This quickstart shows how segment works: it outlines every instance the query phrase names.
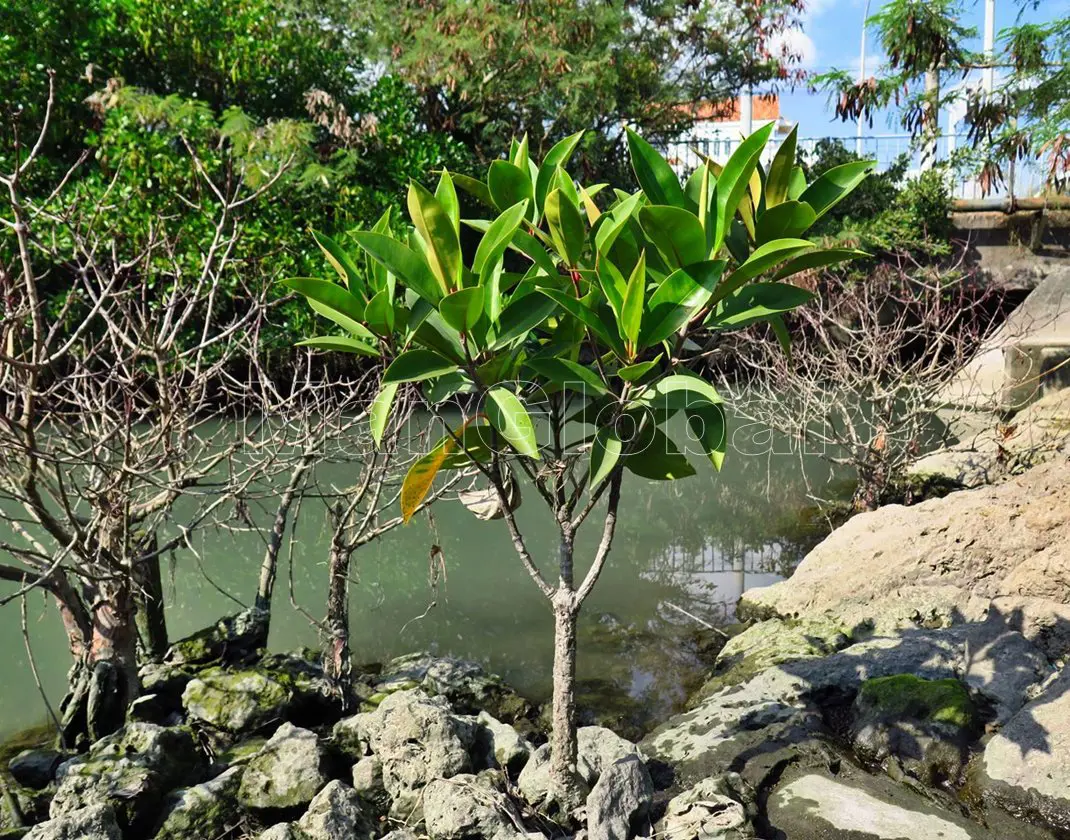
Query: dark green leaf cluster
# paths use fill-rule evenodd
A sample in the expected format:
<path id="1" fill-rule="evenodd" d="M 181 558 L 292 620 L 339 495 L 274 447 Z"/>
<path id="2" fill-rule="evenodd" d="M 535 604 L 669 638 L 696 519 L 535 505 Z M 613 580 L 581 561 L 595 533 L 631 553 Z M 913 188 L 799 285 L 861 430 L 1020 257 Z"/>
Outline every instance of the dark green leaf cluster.
<path id="1" fill-rule="evenodd" d="M 407 196 L 411 230 L 396 236 L 384 218 L 372 231 L 353 234 L 361 252 L 351 256 L 326 236 L 316 237 L 341 282 L 294 280 L 288 284 L 346 333 L 311 339 L 312 346 L 384 358 L 382 389 L 371 410 L 373 436 L 381 439 L 397 388 L 413 382 L 433 409 L 459 393 L 472 395 L 479 408 L 460 428 L 450 430 L 412 469 L 401 494 L 406 517 L 418 508 L 438 470 L 498 456 L 539 461 L 548 451 L 532 418 L 537 402 L 553 394 L 566 394 L 570 416 L 590 429 L 582 443 L 588 453 L 587 484 L 594 492 L 622 468 L 652 479 L 676 479 L 695 473 L 684 452 L 696 445 L 718 468 L 726 453 L 725 415 L 721 397 L 694 369 L 696 331 L 729 331 L 764 320 L 788 347 L 782 315 L 809 300 L 810 293 L 786 281 L 798 272 L 850 260 L 860 253 L 849 249 L 822 250 L 803 237 L 809 228 L 863 182 L 873 162 L 849 162 L 808 181 L 795 162 L 795 133 L 781 147 L 767 170 L 759 163 L 772 127 L 767 126 L 745 140 L 723 167 L 708 160 L 683 183 L 662 156 L 638 134 L 628 131 L 631 162 L 640 189 L 634 192 L 579 182 L 569 172 L 569 163 L 583 135 L 567 136 L 536 162 L 525 138 L 513 142 L 508 157 L 491 163 L 484 181 L 443 172 L 433 193 L 414 181 Z M 486 206 L 486 219 L 461 219 L 458 187 Z M 687 419 L 687 440 L 672 440 L 665 424 L 678 413 Z M 481 234 L 473 250 L 461 247 L 465 227 Z M 360 271 L 359 259 L 376 263 L 372 271 Z"/>

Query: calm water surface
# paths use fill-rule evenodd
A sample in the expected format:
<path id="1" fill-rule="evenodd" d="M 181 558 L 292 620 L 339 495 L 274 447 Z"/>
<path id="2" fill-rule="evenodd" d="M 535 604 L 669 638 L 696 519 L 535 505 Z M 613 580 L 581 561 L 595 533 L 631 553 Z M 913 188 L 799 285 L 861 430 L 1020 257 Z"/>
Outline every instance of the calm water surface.
<path id="1" fill-rule="evenodd" d="M 801 523 L 809 506 L 798 455 L 785 454 L 744 457 L 731 452 L 721 473 L 702 463 L 697 476 L 673 483 L 648 482 L 627 474 L 611 561 L 583 611 L 578 674 L 583 685 L 581 701 L 639 726 L 669 712 L 705 667 L 700 653 L 703 625 L 731 622 L 735 602 L 744 589 L 773 582 L 788 574 L 815 539 Z M 373 662 L 421 649 L 478 660 L 536 701 L 548 697 L 553 619 L 546 602 L 516 560 L 504 522 L 479 522 L 457 502 L 441 502 L 434 509 L 434 533 L 424 517 L 354 554 L 355 583 L 351 598 L 352 646 L 357 662 Z M 189 552 L 175 555 L 165 583 L 171 639 L 188 634 L 239 608 L 220 588 L 247 604 L 255 592 L 263 542 L 258 534 L 205 531 L 196 538 L 208 582 Z M 327 526 L 323 519 L 305 513 L 297 529 L 292 564 L 283 564 L 277 585 L 270 646 L 277 651 L 317 645 L 317 632 L 297 607 L 322 614 L 326 585 Z M 0 634 L 5 664 L 0 690 L 0 736 L 43 721 L 46 715 L 23 641 L 17 602 L 0 609 Z M 46 692 L 54 705 L 62 697 L 70 655 L 53 604 L 36 594 L 30 601 L 27 615 L 32 652 Z M 533 556 L 549 571 L 555 554 L 551 521 L 532 492 L 517 514 Z M 602 515 L 593 513 L 577 545 L 581 568 L 597 542 Z M 336 466 L 324 465 L 327 477 L 341 485 L 352 482 Z M 442 546 L 442 565 L 433 569 L 429 553 L 433 543 Z M 817 466 L 809 471 L 811 480 L 824 475 Z"/>

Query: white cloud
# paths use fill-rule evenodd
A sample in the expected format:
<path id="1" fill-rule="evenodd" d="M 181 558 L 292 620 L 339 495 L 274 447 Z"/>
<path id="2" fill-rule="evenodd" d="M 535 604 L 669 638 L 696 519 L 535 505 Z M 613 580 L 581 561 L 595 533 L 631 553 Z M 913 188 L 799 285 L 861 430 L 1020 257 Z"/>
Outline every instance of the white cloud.
<path id="1" fill-rule="evenodd" d="M 785 46 L 790 52 L 800 56 L 800 66 L 804 69 L 811 69 L 816 66 L 817 50 L 812 38 L 803 30 L 795 29 L 778 34 L 771 42 L 770 46 L 775 55 Z"/>

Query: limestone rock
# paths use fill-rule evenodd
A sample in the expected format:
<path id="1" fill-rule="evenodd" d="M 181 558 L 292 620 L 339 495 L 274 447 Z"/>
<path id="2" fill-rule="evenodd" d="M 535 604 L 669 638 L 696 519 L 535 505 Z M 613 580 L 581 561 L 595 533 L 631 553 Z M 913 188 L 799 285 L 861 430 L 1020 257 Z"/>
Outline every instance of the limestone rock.
<path id="1" fill-rule="evenodd" d="M 110 806 L 103 804 L 94 804 L 81 809 L 74 810 L 33 827 L 25 836 L 23 840 L 122 840 L 122 835 L 116 821 L 114 812 Z"/>
<path id="2" fill-rule="evenodd" d="M 324 757 L 315 733 L 287 723 L 280 727 L 264 747 L 246 766 L 242 775 L 238 798 L 243 806 L 255 809 L 284 809 L 307 805 L 329 780 L 324 770 Z"/>
<path id="3" fill-rule="evenodd" d="M 954 783 L 958 780 L 968 757 L 969 746 L 977 733 L 978 716 L 966 689 L 957 679 L 925 680 L 910 674 L 904 674 L 868 680 L 862 684 L 854 703 L 850 739 L 857 754 L 874 763 L 893 762 L 925 784 L 936 787 L 947 781 Z"/>
<path id="4" fill-rule="evenodd" d="M 632 754 L 618 760 L 603 771 L 587 799 L 587 827 L 590 840 L 627 840 L 636 836 L 649 813 L 654 791 L 649 773 L 638 755 Z"/>
<path id="5" fill-rule="evenodd" d="M 242 769 L 235 767 L 202 784 L 178 790 L 169 795 L 165 804 L 167 812 L 154 840 L 199 840 L 206 837 L 223 837 L 241 821 L 241 810 L 236 801 Z"/>
<path id="6" fill-rule="evenodd" d="M 8 768 L 15 781 L 30 788 L 40 789 L 45 787 L 52 782 L 59 766 L 65 758 L 65 754 L 56 750 L 44 749 L 30 749 L 21 752 L 9 761 Z"/>
<path id="7" fill-rule="evenodd" d="M 291 823 L 277 823 L 264 831 L 260 834 L 258 840 L 306 840 Z"/>
<path id="8" fill-rule="evenodd" d="M 374 837 L 374 824 L 368 819 L 363 810 L 360 798 L 352 788 L 336 780 L 331 782 L 313 798 L 306 813 L 298 820 L 297 827 L 312 840 L 357 840 Z"/>
<path id="9" fill-rule="evenodd" d="M 290 686 L 258 670 L 228 671 L 221 668 L 212 668 L 202 672 L 199 677 L 190 681 L 183 693 L 182 702 L 190 718 L 232 733 L 248 732 L 283 719 L 293 698 L 293 692 Z"/>
<path id="10" fill-rule="evenodd" d="M 747 814 L 742 780 L 733 773 L 722 777 L 704 779 L 691 788 L 670 800 L 656 834 L 674 840 L 753 840 L 755 835 Z"/>
<path id="11" fill-rule="evenodd" d="M 483 710 L 476 718 L 477 727 L 474 751 L 479 751 L 482 767 L 496 767 L 515 775 L 522 770 L 532 751 L 531 744 L 510 725 L 502 722 Z"/>
<path id="12" fill-rule="evenodd" d="M 421 690 L 404 690 L 388 695 L 373 712 L 359 714 L 339 722 L 333 732 L 336 743 L 365 746 L 381 761 L 383 784 L 392 801 L 392 812 L 396 815 L 419 818 L 421 789 L 432 779 L 447 779 L 471 768 L 468 750 L 471 744 L 471 729 L 455 717 L 444 698 L 428 696 Z"/>
<path id="13" fill-rule="evenodd" d="M 633 755 L 639 755 L 639 750 L 635 745 L 601 726 L 579 727 L 577 734 L 577 769 L 581 780 L 589 787 L 595 785 L 604 770 L 620 759 Z M 534 751 L 518 778 L 517 786 L 522 796 L 531 804 L 538 805 L 544 802 L 550 789 L 550 747 L 545 743 Z"/>
<path id="14" fill-rule="evenodd" d="M 987 798 L 1015 813 L 1028 813 L 1057 827 L 1070 826 L 1070 670 L 1066 669 L 1048 684 L 1041 695 L 1021 709 L 988 743 L 984 752 L 982 766 Z"/>
<path id="15" fill-rule="evenodd" d="M 772 619 L 755 624 L 728 641 L 717 656 L 714 675 L 689 701 L 689 706 L 725 687 L 739 683 L 770 667 L 788 661 L 822 657 L 847 647 L 852 641 L 847 629 L 838 622 L 820 616 L 799 621 L 787 621 Z"/>
<path id="16" fill-rule="evenodd" d="M 391 796 L 387 793 L 383 779 L 382 761 L 376 756 L 365 756 L 352 767 L 352 777 L 353 787 L 361 801 L 363 808 L 376 817 L 383 816 L 389 812 L 391 803 Z"/>
<path id="17" fill-rule="evenodd" d="M 1064 456 L 996 485 L 955 493 L 910 507 L 891 505 L 853 517 L 808 554 L 790 580 L 744 593 L 741 607 L 743 614 L 787 618 L 831 613 L 851 627 L 870 623 L 878 633 L 913 625 L 981 620 L 988 615 L 994 600 L 1009 597 L 1048 602 L 1053 609 L 1070 603 L 1070 543 L 1063 538 L 1070 524 L 1070 471 Z M 1014 630 L 1015 616 L 1007 615 L 1007 624 Z M 1061 652 L 1044 648 L 1048 655 L 1058 657 Z"/>
<path id="18" fill-rule="evenodd" d="M 532 713 L 531 705 L 498 677 L 487 673 L 478 663 L 452 658 L 435 657 L 424 652 L 393 659 L 384 668 L 374 689 L 376 693 L 373 701 L 395 691 L 421 687 L 429 696 L 441 695 L 448 700 L 453 709 L 462 714 L 476 714 L 485 710 L 497 719 L 511 723 Z"/>
<path id="19" fill-rule="evenodd" d="M 265 645 L 267 632 L 267 615 L 261 610 L 251 608 L 237 614 L 223 618 L 215 624 L 174 643 L 165 655 L 165 662 L 172 665 L 185 664 L 201 665 L 217 661 L 232 662 L 244 661 Z"/>
<path id="20" fill-rule="evenodd" d="M 459 774 L 449 779 L 432 780 L 423 791 L 423 812 L 428 836 L 433 840 L 474 840 L 513 837 L 518 834 L 519 816 L 506 797 L 482 777 L 469 774 Z"/>
<path id="21" fill-rule="evenodd" d="M 807 773 L 791 780 L 777 789 L 770 799 L 768 808 L 770 822 L 785 835 L 796 840 L 825 840 L 829 838 L 864 838 L 876 840 L 901 840 L 905 838 L 940 838 L 944 840 L 971 840 L 977 836 L 964 821 L 940 813 L 919 796 L 905 792 L 894 800 L 877 795 L 861 787 L 817 773 Z"/>
<path id="22" fill-rule="evenodd" d="M 74 758 L 62 764 L 57 772 L 58 786 L 50 807 L 50 815 L 55 818 L 92 805 L 107 804 L 112 806 L 120 823 L 134 833 L 143 832 L 158 820 L 159 810 L 165 794 L 174 788 L 199 782 L 207 771 L 208 763 L 189 730 L 182 728 L 165 728 L 153 724 L 137 722 L 131 723 L 93 745 L 88 754 Z"/>

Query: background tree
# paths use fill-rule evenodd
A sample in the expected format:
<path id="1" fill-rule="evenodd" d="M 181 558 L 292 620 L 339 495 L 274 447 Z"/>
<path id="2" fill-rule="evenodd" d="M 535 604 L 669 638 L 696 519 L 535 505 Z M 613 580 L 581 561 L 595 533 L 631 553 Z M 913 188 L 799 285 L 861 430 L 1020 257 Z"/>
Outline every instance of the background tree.
<path id="1" fill-rule="evenodd" d="M 1059 189 L 1065 188 L 1070 152 L 1066 130 L 1070 120 L 1070 19 L 1064 15 L 1044 24 L 1019 23 L 1000 32 L 992 57 L 970 46 L 977 33 L 959 22 L 967 4 L 961 0 L 890 0 L 867 22 L 875 31 L 888 62 L 876 75 L 859 82 L 843 69 L 818 76 L 813 83 L 834 95 L 837 115 L 844 120 L 869 119 L 879 110 L 893 106 L 904 129 L 920 140 L 930 160 L 934 160 L 939 110 L 956 103 L 965 107 L 964 123 L 972 151 L 966 153 L 968 162 L 979 168 L 982 188 L 988 192 L 1006 180 L 1009 163 L 1027 156 L 1046 159 L 1049 183 Z M 995 81 L 990 92 L 982 85 L 961 83 L 972 70 L 992 68 Z M 1030 0 L 1019 0 L 1021 6 L 1038 5 Z"/>
<path id="2" fill-rule="evenodd" d="M 485 183 L 464 177 L 457 182 L 491 208 L 493 220 L 465 220 L 464 224 L 482 234 L 472 255 L 462 250 L 460 209 L 454 179 L 444 172 L 434 194 L 413 182 L 407 199 L 414 230 L 401 239 L 375 231 L 353 235 L 360 248 L 383 266 L 383 271 L 368 284 L 343 250 L 328 249 L 341 283 L 294 281 L 292 285 L 348 335 L 312 338 L 307 345 L 390 360 L 370 416 L 373 437 L 380 438 L 399 387 L 413 382 L 445 432 L 436 445 L 409 468 L 400 495 L 402 518 L 412 517 L 442 471 L 475 467 L 484 480 L 481 516 L 504 519 L 519 560 L 552 607 L 555 623 L 550 800 L 568 812 L 582 800 L 577 768 L 575 689 L 577 618 L 608 560 L 613 541 L 625 469 L 645 479 L 672 480 L 695 474 L 684 452 L 698 449 L 718 467 L 726 454 L 725 415 L 720 395 L 693 370 L 692 333 L 729 331 L 757 321 L 772 321 L 779 336 L 786 336 L 780 314 L 803 304 L 811 294 L 782 280 L 804 270 L 854 258 L 854 250 L 820 251 L 799 235 L 861 182 L 871 163 L 850 163 L 807 184 L 795 161 L 795 134 L 779 152 L 764 180 L 757 166 L 773 126 L 765 127 L 746 140 L 722 169 L 708 162 L 683 185 L 663 158 L 634 132 L 627 135 L 640 192 L 615 191 L 605 210 L 565 170 L 582 134 L 561 140 L 536 164 L 526 137 L 512 145 L 508 159 L 492 162 Z M 557 583 L 550 582 L 529 551 L 514 514 L 523 480 L 545 505 L 558 533 Z M 585 573 L 576 568 L 575 536 L 597 509 L 602 533 Z M 686 429 L 670 421 L 678 414 L 687 419 Z M 757 281 L 778 268 L 773 280 Z"/>
<path id="3" fill-rule="evenodd" d="M 748 85 L 789 79 L 796 59 L 776 36 L 797 26 L 803 3 L 799 0 L 634 2 L 590 3 L 573 0 L 493 0 L 475 5 L 455 0 L 406 0 L 368 4 L 368 28 L 389 69 L 412 86 L 421 100 L 421 121 L 428 129 L 447 131 L 475 150 L 481 161 L 488 163 L 511 138 L 527 131 L 532 151 L 542 156 L 560 138 L 590 128 L 579 153 L 589 181 L 623 173 L 604 168 L 615 161 L 622 163 L 622 125 L 634 125 L 655 142 L 677 136 L 696 120 L 695 102 L 731 98 Z"/>

